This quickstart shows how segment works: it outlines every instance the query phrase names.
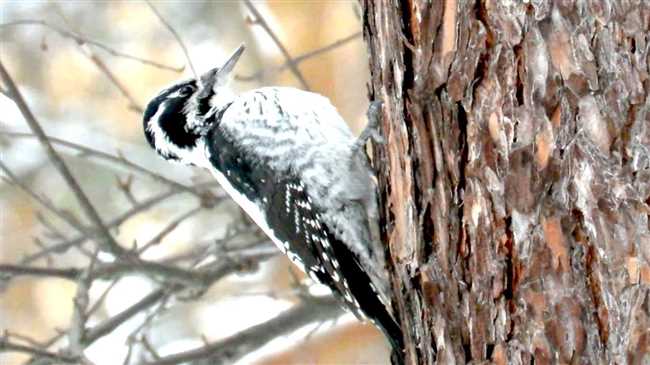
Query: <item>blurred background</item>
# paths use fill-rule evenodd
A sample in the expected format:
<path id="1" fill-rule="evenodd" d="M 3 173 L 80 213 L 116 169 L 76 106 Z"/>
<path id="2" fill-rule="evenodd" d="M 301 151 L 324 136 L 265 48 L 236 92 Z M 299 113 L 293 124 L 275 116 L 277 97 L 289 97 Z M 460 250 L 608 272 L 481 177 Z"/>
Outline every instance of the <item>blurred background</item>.
<path id="1" fill-rule="evenodd" d="M 178 33 L 198 74 L 221 63 L 242 41 L 248 48 L 237 66 L 233 88 L 241 91 L 271 84 L 306 88 L 329 97 L 356 134 L 365 125 L 367 65 L 357 1 L 252 1 L 265 24 L 296 61 L 299 75 L 286 66 L 286 58 L 265 28 L 242 1 L 151 1 L 155 10 L 142 1 L 34 1 L 4 0 L 0 4 L 0 59 L 17 84 L 48 136 L 92 148 L 90 152 L 54 139 L 56 147 L 121 246 L 129 248 L 150 243 L 142 258 L 193 268 L 187 258 L 220 261 L 219 252 L 254 247 L 267 256 L 246 272 L 234 273 L 185 298 L 173 295 L 122 323 L 83 352 L 91 364 L 120 364 L 131 351 L 131 364 L 155 355 L 164 356 L 224 339 L 273 318 L 298 304 L 306 293 L 322 292 L 321 288 L 309 284 L 288 259 L 254 242 L 267 243 L 230 200 L 218 198 L 223 194 L 204 171 L 160 161 L 142 137 L 141 109 L 161 88 L 192 74 L 181 46 L 171 30 Z M 88 267 L 95 246 L 62 220 L 65 214 L 85 218 L 72 193 L 35 139 L 14 103 L 5 94 L 0 95 L 0 154 L 5 169 L 0 187 L 0 264 L 47 268 Z M 361 324 L 352 315 L 334 310 L 328 319 L 305 325 L 255 349 L 238 361 L 243 364 L 387 364 L 388 348 L 382 335 L 372 326 Z M 6 338 L 56 351 L 67 346 L 65 331 L 70 328 L 74 312 L 73 299 L 80 293 L 76 281 L 42 276 L 0 273 L 0 328 Z M 91 326 L 113 317 L 162 285 L 152 276 L 135 273 L 93 281 L 87 294 L 94 307 L 87 324 Z M 0 364 L 23 364 L 31 357 L 13 352 L 0 353 Z M 143 335 L 153 350 L 134 355 L 133 343 L 143 344 Z M 30 196 L 29 189 L 60 212 L 49 210 Z M 123 161 L 121 157 L 148 170 L 144 173 Z M 68 242 L 66 249 L 47 249 Z M 182 190 L 169 180 L 191 189 Z"/>

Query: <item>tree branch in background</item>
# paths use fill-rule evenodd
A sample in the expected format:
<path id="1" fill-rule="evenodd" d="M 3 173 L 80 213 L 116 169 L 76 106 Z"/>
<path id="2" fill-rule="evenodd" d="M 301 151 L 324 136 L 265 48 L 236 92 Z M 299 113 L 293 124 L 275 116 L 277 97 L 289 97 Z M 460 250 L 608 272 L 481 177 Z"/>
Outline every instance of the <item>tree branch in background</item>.
<path id="1" fill-rule="evenodd" d="M 103 61 L 100 57 L 95 54 L 90 48 L 83 45 L 80 45 L 81 49 L 84 54 L 99 69 L 129 102 L 129 109 L 141 115 L 144 111 L 143 107 L 138 103 L 128 90 L 125 85 L 121 83 L 117 77 Z"/>
<path id="2" fill-rule="evenodd" d="M 106 228 L 114 228 L 118 227 L 128 219 L 152 207 L 157 204 L 165 201 L 170 197 L 179 193 L 178 190 L 172 189 L 172 190 L 159 194 L 139 203 L 139 205 L 133 207 L 107 223 Z M 59 254 L 64 253 L 71 247 L 77 247 L 83 243 L 88 237 L 82 233 L 82 235 L 60 242 L 53 244 L 38 252 L 31 255 L 27 256 L 21 260 L 21 264 L 25 265 L 35 261 L 53 253 Z"/>
<path id="3" fill-rule="evenodd" d="M 156 16 L 163 24 L 172 34 L 181 48 L 185 56 L 187 64 L 188 64 L 193 74 L 195 79 L 198 79 L 198 75 L 194 67 L 190 56 L 187 48 L 183 41 L 178 33 L 171 25 L 153 5 L 149 0 L 145 0 L 145 1 L 149 7 Z"/>
<path id="4" fill-rule="evenodd" d="M 99 338 L 109 333 L 114 329 L 136 314 L 156 303 L 165 297 L 188 288 L 182 284 L 176 284 L 155 290 L 128 308 L 116 315 L 89 330 L 84 338 L 84 342 L 89 345 Z M 267 259 L 272 256 L 258 256 L 251 258 L 240 257 L 235 259 L 227 259 L 221 260 L 215 267 L 196 271 L 202 276 L 200 285 L 206 287 L 232 273 L 250 270 L 260 262 Z"/>
<path id="5" fill-rule="evenodd" d="M 199 365 L 232 363 L 260 348 L 280 335 L 294 331 L 310 323 L 334 318 L 344 312 L 338 301 L 330 296 L 325 297 L 314 297 L 304 298 L 302 302 L 268 321 L 249 328 L 220 341 L 192 350 L 161 358 L 142 365 L 170 365 L 188 362 Z"/>
<path id="6" fill-rule="evenodd" d="M 205 199 L 205 192 L 176 182 L 165 177 L 128 160 L 123 155 L 112 155 L 83 145 L 46 135 L 47 139 L 53 144 L 64 146 L 78 151 L 82 154 L 110 161 L 134 171 L 141 173 L 150 177 L 158 182 L 166 184 L 176 189 L 190 193 L 201 199 Z M 0 135 L 4 135 L 9 137 L 22 138 L 36 138 L 36 134 L 6 131 L 0 130 Z M 211 199 L 218 199 L 213 195 Z"/>
<path id="7" fill-rule="evenodd" d="M 40 125 L 29 108 L 13 80 L 7 72 L 0 60 L 0 75 L 6 88 L 28 124 L 44 148 L 48 157 L 54 166 L 59 172 L 75 195 L 82 209 L 95 227 L 95 231 L 91 233 L 106 250 L 118 256 L 125 253 L 124 249 L 118 245 L 108 231 L 97 212 L 64 162 L 51 145 Z"/>
<path id="8" fill-rule="evenodd" d="M 198 206 L 193 208 L 174 219 L 170 222 L 152 238 L 146 243 L 137 249 L 138 255 L 141 255 L 146 251 L 152 247 L 159 244 L 166 236 L 178 227 L 181 223 L 198 213 L 202 210 L 202 206 Z"/>
<path id="9" fill-rule="evenodd" d="M 71 280 L 75 281 L 80 272 L 79 268 L 65 268 L 61 269 L 57 268 L 48 268 L 30 267 L 22 265 L 0 264 L 0 275 L 12 276 L 30 276 L 53 277 Z M 0 280 L 2 280 L 1 276 Z"/>
<path id="10" fill-rule="evenodd" d="M 98 339 L 108 334 L 133 316 L 147 309 L 162 299 L 169 294 L 179 290 L 180 286 L 175 286 L 171 288 L 163 288 L 155 290 L 148 294 L 126 309 L 107 320 L 87 330 L 84 339 L 85 345 L 90 345 Z"/>
<path id="11" fill-rule="evenodd" d="M 108 79 L 120 92 L 125 97 L 129 103 L 129 110 L 135 111 L 136 113 L 141 114 L 145 111 L 143 109 L 131 94 L 124 84 L 119 79 L 110 69 L 101 58 L 93 50 L 93 49 L 86 44 L 78 43 L 78 45 L 81 51 Z M 58 4 L 59 3 L 54 3 L 56 12 L 62 19 L 65 24 L 72 30 L 73 26 Z M 80 34 L 82 32 L 77 31 L 76 34 Z"/>
<path id="12" fill-rule="evenodd" d="M 170 66 L 154 61 L 127 54 L 116 50 L 98 41 L 89 38 L 81 34 L 66 30 L 42 20 L 34 20 L 29 19 L 25 20 L 22 20 L 4 23 L 0 24 L 0 28 L 16 26 L 31 26 L 29 25 L 41 26 L 52 30 L 64 37 L 73 39 L 78 45 L 87 44 L 101 49 L 113 56 L 129 59 L 147 65 L 157 68 L 171 71 L 179 73 L 183 71 L 185 67 L 178 67 Z"/>
<path id="13" fill-rule="evenodd" d="M 15 352 L 27 354 L 59 363 L 64 363 L 79 364 L 79 357 L 73 356 L 63 353 L 56 353 L 47 351 L 35 346 L 28 346 L 19 344 L 12 342 L 7 338 L 9 336 L 2 336 L 0 339 L 0 352 Z"/>
<path id="14" fill-rule="evenodd" d="M 311 51 L 296 57 L 293 60 L 293 64 L 297 65 L 306 60 L 316 57 L 340 47 L 356 39 L 360 38 L 362 34 L 361 32 L 357 32 L 325 46 Z M 264 68 L 250 75 L 236 75 L 235 79 L 239 81 L 249 82 L 252 81 L 259 81 L 263 79 L 266 74 L 275 74 L 283 71 L 291 66 L 292 63 L 286 62 L 281 65 L 268 68 Z"/>
<path id="15" fill-rule="evenodd" d="M 6 176 L 8 182 L 17 186 L 46 209 L 65 222 L 71 227 L 77 230 L 81 233 L 85 235 L 88 229 L 70 212 L 59 209 L 55 206 L 46 198 L 40 195 L 34 191 L 28 186 L 17 178 L 9 168 L 0 160 L 0 168 Z"/>
<path id="16" fill-rule="evenodd" d="M 299 81 L 303 89 L 308 91 L 311 90 L 307 82 L 299 69 L 295 60 L 290 54 L 286 48 L 273 31 L 253 3 L 249 0 L 243 0 L 246 6 L 254 17 L 253 23 L 258 24 L 267 32 L 274 42 L 285 58 L 289 68 Z"/>

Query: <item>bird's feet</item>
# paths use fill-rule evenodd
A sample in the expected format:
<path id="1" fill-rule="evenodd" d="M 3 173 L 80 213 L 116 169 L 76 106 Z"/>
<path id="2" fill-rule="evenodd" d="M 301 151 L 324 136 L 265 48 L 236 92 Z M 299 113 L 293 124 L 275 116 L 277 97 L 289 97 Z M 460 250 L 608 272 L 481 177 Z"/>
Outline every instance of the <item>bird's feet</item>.
<path id="1" fill-rule="evenodd" d="M 362 132 L 359 136 L 355 144 L 354 149 L 355 151 L 362 150 L 366 143 L 371 139 L 378 144 L 384 144 L 384 139 L 380 134 L 379 125 L 381 118 L 381 113 L 383 102 L 379 100 L 374 100 L 376 101 L 371 102 L 367 112 L 367 117 L 368 121 L 366 126 Z"/>

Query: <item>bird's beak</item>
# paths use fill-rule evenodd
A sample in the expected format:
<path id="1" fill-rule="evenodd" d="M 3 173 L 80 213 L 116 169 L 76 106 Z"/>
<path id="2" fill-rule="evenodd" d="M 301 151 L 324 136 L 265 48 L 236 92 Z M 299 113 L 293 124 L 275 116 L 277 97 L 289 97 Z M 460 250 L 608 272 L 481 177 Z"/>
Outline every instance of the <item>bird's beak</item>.
<path id="1" fill-rule="evenodd" d="M 243 52 L 244 52 L 245 48 L 244 44 L 241 44 L 221 67 L 214 68 L 204 74 L 200 78 L 201 91 L 198 97 L 200 98 L 209 97 L 212 93 L 214 88 L 224 85 L 229 79 L 231 73 Z"/>

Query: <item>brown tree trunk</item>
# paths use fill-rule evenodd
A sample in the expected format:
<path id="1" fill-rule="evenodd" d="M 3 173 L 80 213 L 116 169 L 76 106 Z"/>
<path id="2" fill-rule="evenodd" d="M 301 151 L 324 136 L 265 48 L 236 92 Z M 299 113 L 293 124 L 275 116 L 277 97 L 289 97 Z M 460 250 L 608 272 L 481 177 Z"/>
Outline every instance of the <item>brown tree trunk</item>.
<path id="1" fill-rule="evenodd" d="M 371 98 L 384 101 L 382 130 L 386 143 L 375 148 L 374 158 L 382 194 L 384 240 L 388 243 L 395 309 L 405 334 L 407 364 L 480 363 L 487 360 L 499 364 L 603 364 L 650 364 L 650 100 L 649 96 L 650 2 L 625 0 L 544 1 L 450 0 L 362 0 L 365 36 L 370 54 Z"/>

